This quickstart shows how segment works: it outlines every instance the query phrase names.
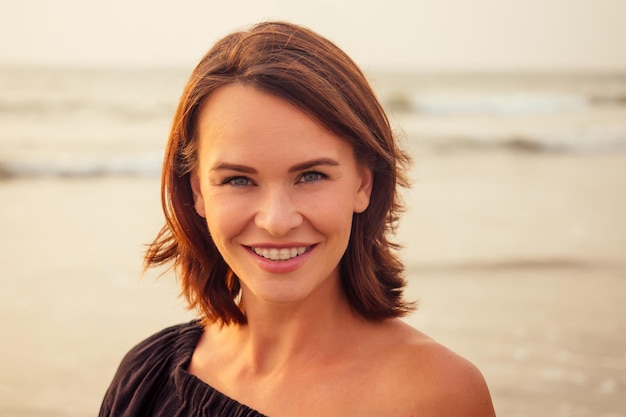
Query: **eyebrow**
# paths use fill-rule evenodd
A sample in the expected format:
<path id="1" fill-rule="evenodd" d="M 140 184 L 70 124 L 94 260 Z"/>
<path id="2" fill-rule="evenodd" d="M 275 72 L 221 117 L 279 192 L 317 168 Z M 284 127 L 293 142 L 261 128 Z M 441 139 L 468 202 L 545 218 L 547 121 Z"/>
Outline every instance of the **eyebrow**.
<path id="1" fill-rule="evenodd" d="M 306 170 L 318 166 L 340 166 L 339 162 L 333 159 L 329 158 L 320 158 L 301 163 L 293 166 L 287 171 L 291 173 Z"/>
<path id="2" fill-rule="evenodd" d="M 209 170 L 212 171 L 233 171 L 252 174 L 257 173 L 257 170 L 251 167 L 243 165 L 223 162 L 219 162 Z"/>
<path id="3" fill-rule="evenodd" d="M 302 171 L 318 166 L 340 166 L 339 162 L 330 158 L 320 158 L 297 164 L 289 168 L 288 172 L 290 173 Z M 255 174 L 259 172 L 257 170 L 249 166 L 224 162 L 219 162 L 209 170 L 212 171 L 233 171 L 250 174 Z"/>

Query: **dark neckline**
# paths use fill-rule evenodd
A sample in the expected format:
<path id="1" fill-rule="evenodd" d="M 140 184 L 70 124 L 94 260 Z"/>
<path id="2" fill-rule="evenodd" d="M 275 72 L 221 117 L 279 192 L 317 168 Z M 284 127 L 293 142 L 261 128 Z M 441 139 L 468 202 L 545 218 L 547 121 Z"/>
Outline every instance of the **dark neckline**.
<path id="1" fill-rule="evenodd" d="M 266 417 L 265 415 L 245 405 L 230 397 L 206 383 L 188 371 L 193 353 L 204 331 L 204 327 L 199 320 L 195 320 L 180 328 L 179 335 L 180 346 L 178 351 L 179 353 L 175 359 L 174 374 L 174 381 L 177 393 L 183 398 L 190 402 L 197 404 L 202 410 L 202 416 L 206 412 L 212 412 L 206 417 Z"/>

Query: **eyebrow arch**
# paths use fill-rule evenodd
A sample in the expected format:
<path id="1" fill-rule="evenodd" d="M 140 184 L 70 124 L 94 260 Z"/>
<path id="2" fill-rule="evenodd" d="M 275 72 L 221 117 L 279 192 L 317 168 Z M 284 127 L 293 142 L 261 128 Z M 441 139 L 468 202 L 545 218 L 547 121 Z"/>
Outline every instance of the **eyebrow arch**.
<path id="1" fill-rule="evenodd" d="M 319 158 L 297 164 L 289 168 L 288 172 L 290 173 L 302 171 L 318 166 L 339 166 L 340 164 L 336 160 L 329 158 Z M 209 170 L 212 171 L 232 171 L 249 174 L 255 174 L 259 172 L 257 170 L 249 166 L 224 162 L 219 162 Z"/>
<path id="2" fill-rule="evenodd" d="M 257 170 L 251 167 L 243 165 L 223 162 L 219 162 L 209 170 L 212 171 L 234 171 L 244 173 L 252 174 L 256 174 Z"/>
<path id="3" fill-rule="evenodd" d="M 316 159 L 297 164 L 289 168 L 288 172 L 292 173 L 306 170 L 318 166 L 339 166 L 340 164 L 336 160 L 329 158 L 320 158 Z"/>

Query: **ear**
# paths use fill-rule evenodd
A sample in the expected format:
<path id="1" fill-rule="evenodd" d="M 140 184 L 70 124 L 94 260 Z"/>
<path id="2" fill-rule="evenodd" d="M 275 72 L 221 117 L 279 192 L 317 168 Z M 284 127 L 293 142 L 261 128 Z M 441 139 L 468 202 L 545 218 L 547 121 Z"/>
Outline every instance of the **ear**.
<path id="1" fill-rule="evenodd" d="M 206 217 L 205 206 L 203 197 L 201 189 L 200 179 L 195 171 L 190 174 L 190 183 L 193 194 L 194 202 L 194 207 L 198 215 L 202 217 Z"/>
<path id="2" fill-rule="evenodd" d="M 370 167 L 362 165 L 359 169 L 360 184 L 355 195 L 354 208 L 354 213 L 361 213 L 366 210 L 369 205 L 373 183 L 373 173 Z"/>

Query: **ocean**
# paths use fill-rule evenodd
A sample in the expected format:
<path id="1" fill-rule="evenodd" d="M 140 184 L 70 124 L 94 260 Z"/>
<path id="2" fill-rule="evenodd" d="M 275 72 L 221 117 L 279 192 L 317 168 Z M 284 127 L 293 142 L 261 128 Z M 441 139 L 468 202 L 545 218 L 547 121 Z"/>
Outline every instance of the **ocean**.
<path id="1" fill-rule="evenodd" d="M 414 157 L 414 185 L 404 193 L 407 209 L 396 234 L 407 270 L 407 299 L 419 301 L 419 310 L 405 320 L 476 364 L 486 377 L 499 416 L 625 417 L 626 379 L 626 165 L 626 75 L 446 74 L 372 73 L 368 76 L 385 106 L 395 130 Z M 172 273 L 156 279 L 161 271 L 149 271 L 142 280 L 142 253 L 163 224 L 159 196 L 159 177 L 162 155 L 174 109 L 191 69 L 113 70 L 0 68 L 0 244 L 0 334 L 5 342 L 0 345 L 0 415 L 20 417 L 51 416 L 75 417 L 96 414 L 105 391 L 124 353 L 141 339 L 162 328 L 190 318 Z"/>
<path id="2" fill-rule="evenodd" d="M 66 177 L 116 175 L 158 176 L 165 142 L 176 104 L 191 69 L 71 69 L 49 68 L 0 68 L 0 178 L 58 176 Z M 501 150 L 515 152 L 599 153 L 626 151 L 626 74 L 436 74 L 371 72 L 368 77 L 387 111 L 394 127 L 410 146 L 438 152 Z"/>

